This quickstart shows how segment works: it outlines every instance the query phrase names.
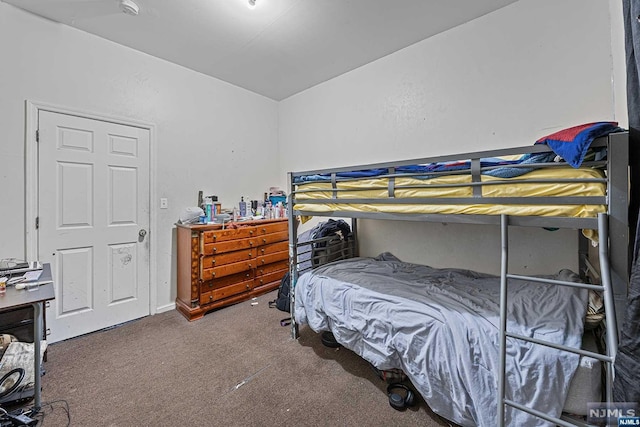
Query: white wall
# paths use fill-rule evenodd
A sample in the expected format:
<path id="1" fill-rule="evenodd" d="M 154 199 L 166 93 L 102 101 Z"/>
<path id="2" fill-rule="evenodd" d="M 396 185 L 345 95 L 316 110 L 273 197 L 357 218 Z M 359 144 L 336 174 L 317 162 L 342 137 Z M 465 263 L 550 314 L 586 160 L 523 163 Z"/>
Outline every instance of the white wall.
<path id="1" fill-rule="evenodd" d="M 627 95 L 626 97 L 626 64 L 625 41 L 625 36 L 623 20 L 623 2 L 618 0 L 609 0 L 609 10 L 611 26 L 611 41 L 612 73 L 612 94 L 614 102 L 615 119 L 619 122 L 620 126 L 628 129 Z"/>
<path id="2" fill-rule="evenodd" d="M 86 111 L 151 123 L 156 126 L 155 155 L 156 180 L 151 205 L 156 221 L 155 235 L 150 235 L 156 256 L 156 307 L 162 309 L 172 307 L 176 292 L 174 264 L 174 224 L 184 207 L 196 205 L 198 190 L 219 196 L 224 206 L 236 204 L 242 194 L 250 199 L 258 197 L 281 178 L 277 170 L 277 102 L 220 81 L 63 25 L 34 16 L 0 2 L 0 186 L 3 195 L 0 213 L 0 257 L 25 257 L 25 100 L 45 102 L 75 110 Z M 158 210 L 160 197 L 168 197 L 169 209 Z"/>
<path id="3" fill-rule="evenodd" d="M 507 7 L 414 45 L 282 101 L 279 106 L 279 120 L 281 171 L 302 170 L 533 144 L 536 139 L 563 128 L 592 121 L 615 119 L 613 87 L 612 23 L 609 3 L 598 0 L 522 0 Z M 499 237 L 487 235 L 484 228 L 453 225 L 388 223 L 377 221 L 362 221 L 362 255 L 373 255 L 387 249 L 405 260 L 425 262 L 435 266 L 459 266 L 498 273 Z M 561 267 L 577 267 L 577 233 L 567 230 L 555 232 L 524 230 L 515 235 L 516 240 L 527 237 L 535 246 L 520 245 L 511 260 L 519 269 L 534 273 L 552 273 Z"/>

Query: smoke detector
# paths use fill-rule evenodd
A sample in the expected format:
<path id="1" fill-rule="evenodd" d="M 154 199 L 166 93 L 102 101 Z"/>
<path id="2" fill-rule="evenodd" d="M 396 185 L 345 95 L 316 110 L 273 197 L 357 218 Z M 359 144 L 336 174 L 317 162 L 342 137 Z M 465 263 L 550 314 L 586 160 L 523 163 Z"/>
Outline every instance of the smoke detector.
<path id="1" fill-rule="evenodd" d="M 122 11 L 126 14 L 134 16 L 137 16 L 139 12 L 139 6 L 132 0 L 120 0 L 119 2 L 119 6 Z"/>

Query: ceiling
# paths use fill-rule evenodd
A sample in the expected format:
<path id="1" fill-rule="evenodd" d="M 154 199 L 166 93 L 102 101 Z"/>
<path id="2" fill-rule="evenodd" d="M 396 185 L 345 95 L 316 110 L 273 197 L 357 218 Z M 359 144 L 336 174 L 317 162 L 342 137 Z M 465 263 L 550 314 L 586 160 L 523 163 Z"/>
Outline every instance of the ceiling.
<path id="1" fill-rule="evenodd" d="M 280 100 L 427 38 L 503 7 L 518 0 L 256 0 L 255 8 L 249 9 L 248 0 L 134 0 L 139 7 L 138 16 L 122 13 L 118 0 L 1 0 L 6 3 L 208 75 L 276 100 Z"/>

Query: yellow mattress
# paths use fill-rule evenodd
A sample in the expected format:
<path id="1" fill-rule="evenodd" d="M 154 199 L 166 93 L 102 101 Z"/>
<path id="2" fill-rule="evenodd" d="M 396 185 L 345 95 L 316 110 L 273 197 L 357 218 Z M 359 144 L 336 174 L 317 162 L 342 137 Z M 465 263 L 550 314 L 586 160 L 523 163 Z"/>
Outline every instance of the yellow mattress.
<path id="1" fill-rule="evenodd" d="M 522 216 L 595 217 L 599 213 L 606 212 L 606 205 L 520 204 L 401 204 L 331 202 L 333 195 L 331 183 L 321 182 L 312 182 L 297 185 L 294 210 L 319 213 L 336 212 L 379 212 L 401 214 L 466 214 L 495 215 L 504 214 Z M 606 182 L 513 183 L 516 181 L 543 179 L 583 179 L 604 178 L 603 171 L 591 168 L 557 168 L 540 169 L 515 178 L 499 178 L 483 175 L 481 179 L 483 183 L 498 183 L 494 185 L 482 185 L 482 195 L 486 197 L 558 197 L 581 196 L 606 196 Z M 471 182 L 471 175 L 447 175 L 426 180 L 400 176 L 395 178 L 395 198 L 456 198 L 473 197 L 473 188 L 469 186 L 438 188 L 401 188 L 406 186 L 419 185 L 462 184 Z M 367 178 L 336 183 L 337 199 L 387 199 L 389 178 Z M 327 200 L 327 204 L 305 203 L 305 200 Z"/>

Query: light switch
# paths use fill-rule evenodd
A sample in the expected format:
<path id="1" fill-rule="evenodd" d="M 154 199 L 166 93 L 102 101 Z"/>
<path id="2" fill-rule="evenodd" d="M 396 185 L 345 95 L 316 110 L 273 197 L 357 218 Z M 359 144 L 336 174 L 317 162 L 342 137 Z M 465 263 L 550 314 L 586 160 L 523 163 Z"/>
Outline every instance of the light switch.
<path id="1" fill-rule="evenodd" d="M 163 209 L 167 209 L 168 207 L 168 199 L 166 198 L 160 198 L 160 208 Z"/>

